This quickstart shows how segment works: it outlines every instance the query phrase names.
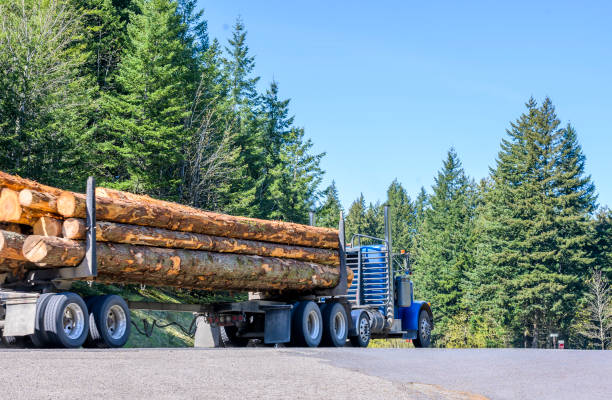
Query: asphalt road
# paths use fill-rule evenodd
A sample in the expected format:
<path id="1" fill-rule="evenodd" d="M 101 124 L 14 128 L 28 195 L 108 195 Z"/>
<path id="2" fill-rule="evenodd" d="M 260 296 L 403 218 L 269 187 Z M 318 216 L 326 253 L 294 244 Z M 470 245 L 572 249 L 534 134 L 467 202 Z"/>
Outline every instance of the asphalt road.
<path id="1" fill-rule="evenodd" d="M 132 349 L 110 350 L 0 350 L 0 399 L 148 399 L 449 399 L 612 399 L 612 352 L 558 350 L 554 351 L 506 349 L 481 350 L 393 349 L 290 349 L 248 348 L 244 349 Z"/>

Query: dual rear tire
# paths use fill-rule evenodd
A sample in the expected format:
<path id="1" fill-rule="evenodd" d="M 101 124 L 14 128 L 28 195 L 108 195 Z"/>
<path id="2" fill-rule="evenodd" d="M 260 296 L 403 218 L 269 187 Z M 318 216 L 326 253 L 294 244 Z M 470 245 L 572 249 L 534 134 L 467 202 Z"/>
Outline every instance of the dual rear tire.
<path id="1" fill-rule="evenodd" d="M 298 303 L 292 315 L 292 323 L 291 342 L 292 346 L 309 347 L 327 346 L 334 347 L 343 347 L 346 343 L 349 325 L 347 315 L 344 307 L 339 303 L 330 303 L 322 304 L 320 308 L 314 301 L 303 301 Z"/>
<path id="2" fill-rule="evenodd" d="M 41 295 L 37 302 L 35 325 L 35 333 L 29 337 L 36 347 L 51 347 L 78 348 L 82 346 L 89 347 L 120 347 L 124 345 L 129 337 L 131 321 L 127 305 L 121 297 L 115 295 L 91 297 L 85 301 L 75 293 L 66 292 L 57 294 L 50 293 Z"/>

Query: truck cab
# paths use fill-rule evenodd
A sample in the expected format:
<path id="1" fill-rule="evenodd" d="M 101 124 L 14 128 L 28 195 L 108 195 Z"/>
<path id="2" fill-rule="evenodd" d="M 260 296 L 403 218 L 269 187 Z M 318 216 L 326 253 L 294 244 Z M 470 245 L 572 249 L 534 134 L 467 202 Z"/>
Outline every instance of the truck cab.
<path id="1" fill-rule="evenodd" d="M 370 338 L 399 338 L 412 340 L 415 347 L 429 347 L 431 343 L 431 331 L 433 327 L 433 316 L 429 302 L 415 300 L 413 294 L 413 284 L 410 278 L 410 261 L 407 252 L 393 253 L 387 207 L 385 207 L 385 238 L 378 238 L 355 233 L 346 247 L 346 264 L 353 273 L 353 280 L 347 292 L 347 298 L 351 305 L 351 315 L 354 327 L 349 336 L 354 345 L 366 346 Z M 365 318 L 368 323 L 362 322 Z"/>

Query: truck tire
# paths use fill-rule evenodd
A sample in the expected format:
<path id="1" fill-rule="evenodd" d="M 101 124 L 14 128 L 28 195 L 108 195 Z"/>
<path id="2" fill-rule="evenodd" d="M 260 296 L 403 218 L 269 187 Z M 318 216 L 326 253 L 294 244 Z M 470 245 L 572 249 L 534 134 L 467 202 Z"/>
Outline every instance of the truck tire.
<path id="1" fill-rule="evenodd" d="M 371 338 L 371 330 L 369 318 L 366 312 L 361 312 L 359 318 L 357 322 L 357 336 L 351 336 L 349 339 L 351 343 L 354 347 L 367 347 Z"/>
<path id="2" fill-rule="evenodd" d="M 421 310 L 419 314 L 417 338 L 413 342 L 414 346 L 418 348 L 426 348 L 430 346 L 431 342 L 431 337 L 432 323 L 431 318 L 429 314 L 426 310 Z"/>
<path id="3" fill-rule="evenodd" d="M 323 331 L 321 345 L 328 347 L 344 347 L 346 344 L 349 325 L 348 323 L 348 319 L 345 308 L 339 303 L 330 303 L 322 310 L 323 324 Z"/>
<path id="4" fill-rule="evenodd" d="M 88 311 L 84 300 L 79 296 L 74 293 L 67 292 L 54 295 L 50 298 L 44 311 L 44 330 L 49 340 L 49 344 L 67 348 L 77 348 L 82 346 L 88 336 L 89 330 L 89 324 Z"/>
<path id="5" fill-rule="evenodd" d="M 51 297 L 55 293 L 45 293 L 40 295 L 37 301 L 36 311 L 35 316 L 35 330 L 34 334 L 30 335 L 30 339 L 35 347 L 41 348 L 46 346 L 50 344 L 48 338 L 44 329 L 44 314 L 47 304 Z"/>
<path id="6" fill-rule="evenodd" d="M 85 343 L 85 347 L 112 348 L 118 348 L 124 346 L 129 338 L 131 327 L 131 319 L 128 305 L 123 298 L 117 295 L 108 295 L 104 296 L 97 296 L 88 300 L 91 308 L 89 318 L 90 329 L 88 337 Z"/>
<path id="7" fill-rule="evenodd" d="M 321 341 L 323 330 L 323 319 L 318 305 L 312 301 L 303 301 L 298 303 L 298 305 L 292 315 L 292 321 L 291 344 L 295 346 L 310 347 L 317 347 Z"/>
<path id="8" fill-rule="evenodd" d="M 250 339 L 237 336 L 238 330 L 237 326 L 221 326 L 221 336 L 223 343 L 225 347 L 246 347 L 249 343 Z"/>

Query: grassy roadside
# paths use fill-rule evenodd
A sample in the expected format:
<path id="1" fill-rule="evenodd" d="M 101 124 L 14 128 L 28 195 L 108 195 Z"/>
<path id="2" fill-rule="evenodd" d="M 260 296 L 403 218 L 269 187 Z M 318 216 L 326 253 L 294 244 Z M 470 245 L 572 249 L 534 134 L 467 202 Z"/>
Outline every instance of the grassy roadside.
<path id="1" fill-rule="evenodd" d="M 233 301 L 246 299 L 246 294 L 236 294 L 225 292 L 210 292 L 150 287 L 141 288 L 137 285 L 104 285 L 95 283 L 90 286 L 84 282 L 75 282 L 71 290 L 84 297 L 109 294 L 118 295 L 128 301 L 135 301 L 194 304 L 207 304 L 212 302 Z M 179 347 L 193 347 L 193 339 L 187 335 L 178 327 L 173 324 L 165 328 L 155 327 L 151 332 L 150 337 L 141 334 L 132 326 L 130 338 L 125 347 L 130 348 Z M 174 312 L 131 310 L 131 317 L 141 331 L 144 331 L 144 320 L 148 321 L 149 325 L 156 321 L 160 326 L 175 322 L 188 329 L 193 319 L 193 314 L 186 312 Z"/>

